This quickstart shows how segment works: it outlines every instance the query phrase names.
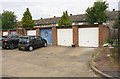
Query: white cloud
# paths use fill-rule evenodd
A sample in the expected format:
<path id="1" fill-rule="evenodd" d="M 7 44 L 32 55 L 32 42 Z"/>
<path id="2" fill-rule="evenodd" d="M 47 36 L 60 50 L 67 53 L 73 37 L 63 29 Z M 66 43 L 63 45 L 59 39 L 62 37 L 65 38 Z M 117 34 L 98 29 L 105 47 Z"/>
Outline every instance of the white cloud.
<path id="1" fill-rule="evenodd" d="M 0 0 L 0 7 L 3 7 L 1 8 L 0 8 L 0 12 L 1 14 L 3 10 L 8 10 L 16 12 L 14 13 L 19 17 L 16 19 L 21 20 L 23 14 L 27 7 L 28 8 L 29 8 L 31 13 L 33 17 L 33 19 L 40 19 L 41 17 L 46 18 L 56 16 L 61 16 L 63 11 L 67 10 L 69 13 L 70 14 L 74 14 L 72 15 L 78 14 L 85 13 L 85 9 L 86 11 L 87 7 L 91 7 L 96 0 L 28 0 L 30 1 L 26 0 L 18 0 L 20 1 L 16 0 Z M 109 10 L 111 10 L 115 8 L 116 10 L 118 7 L 118 1 L 120 0 L 107 0 L 107 1 L 109 4 Z"/>

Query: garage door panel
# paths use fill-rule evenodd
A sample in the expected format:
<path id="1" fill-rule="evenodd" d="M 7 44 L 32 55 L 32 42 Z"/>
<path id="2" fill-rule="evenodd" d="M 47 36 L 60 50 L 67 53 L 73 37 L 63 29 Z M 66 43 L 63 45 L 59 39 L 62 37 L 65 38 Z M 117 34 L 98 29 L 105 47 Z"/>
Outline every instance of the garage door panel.
<path id="1" fill-rule="evenodd" d="M 52 29 L 42 29 L 44 30 L 40 30 L 40 36 L 45 39 L 46 39 L 48 44 L 52 44 Z"/>
<path id="2" fill-rule="evenodd" d="M 36 30 L 28 30 L 27 33 L 28 36 L 36 35 Z"/>
<path id="3" fill-rule="evenodd" d="M 3 32 L 3 36 L 8 35 L 8 32 Z"/>
<path id="4" fill-rule="evenodd" d="M 98 28 L 80 28 L 79 31 L 79 46 L 90 47 L 98 47 Z"/>
<path id="5" fill-rule="evenodd" d="M 65 46 L 71 46 L 73 43 L 73 36 L 72 29 L 58 29 L 57 32 L 58 36 L 57 34 L 58 38 L 58 45 Z"/>

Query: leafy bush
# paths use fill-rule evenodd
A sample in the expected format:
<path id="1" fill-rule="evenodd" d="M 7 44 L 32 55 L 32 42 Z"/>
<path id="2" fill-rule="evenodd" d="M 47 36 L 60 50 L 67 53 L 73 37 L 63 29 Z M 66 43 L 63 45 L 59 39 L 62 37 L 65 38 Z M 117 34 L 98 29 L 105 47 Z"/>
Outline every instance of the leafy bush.
<path id="1" fill-rule="evenodd" d="M 118 47 L 118 40 L 113 38 L 112 39 L 108 39 L 107 42 L 108 43 L 115 47 Z"/>
<path id="2" fill-rule="evenodd" d="M 114 39 L 108 39 L 107 42 L 112 45 L 114 41 Z"/>

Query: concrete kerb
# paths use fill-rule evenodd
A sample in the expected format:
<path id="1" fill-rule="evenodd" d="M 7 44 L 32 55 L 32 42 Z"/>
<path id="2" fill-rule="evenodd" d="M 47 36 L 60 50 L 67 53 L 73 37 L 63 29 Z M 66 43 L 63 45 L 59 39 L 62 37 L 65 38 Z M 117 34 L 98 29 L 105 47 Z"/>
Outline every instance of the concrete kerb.
<path id="1" fill-rule="evenodd" d="M 113 77 L 109 75 L 104 73 L 96 68 L 93 64 L 94 60 L 96 57 L 96 55 L 92 57 L 90 61 L 90 65 L 91 69 L 104 77 L 108 78 L 113 79 Z"/>

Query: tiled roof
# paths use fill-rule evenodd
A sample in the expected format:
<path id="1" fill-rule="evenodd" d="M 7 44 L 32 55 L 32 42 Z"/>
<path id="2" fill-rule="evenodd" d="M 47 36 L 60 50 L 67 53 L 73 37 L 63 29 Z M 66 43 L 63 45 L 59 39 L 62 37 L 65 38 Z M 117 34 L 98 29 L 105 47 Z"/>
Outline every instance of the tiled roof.
<path id="1" fill-rule="evenodd" d="M 107 12 L 106 14 L 108 18 L 108 20 L 115 20 L 116 19 L 118 15 L 118 11 L 110 11 L 112 12 Z"/>
<path id="2" fill-rule="evenodd" d="M 52 17 L 54 18 L 50 18 L 42 19 L 34 20 L 35 25 L 41 25 L 54 24 L 58 23 L 60 19 L 60 17 Z M 70 17 L 69 17 L 72 22 L 84 22 L 85 20 L 85 14 L 82 14 L 78 15 L 70 15 Z M 119 11 L 113 11 L 105 13 L 107 14 L 108 20 L 115 20 L 116 16 L 117 18 L 118 12 Z M 18 25 L 21 25 L 20 21 L 19 23 L 18 21 Z"/>

